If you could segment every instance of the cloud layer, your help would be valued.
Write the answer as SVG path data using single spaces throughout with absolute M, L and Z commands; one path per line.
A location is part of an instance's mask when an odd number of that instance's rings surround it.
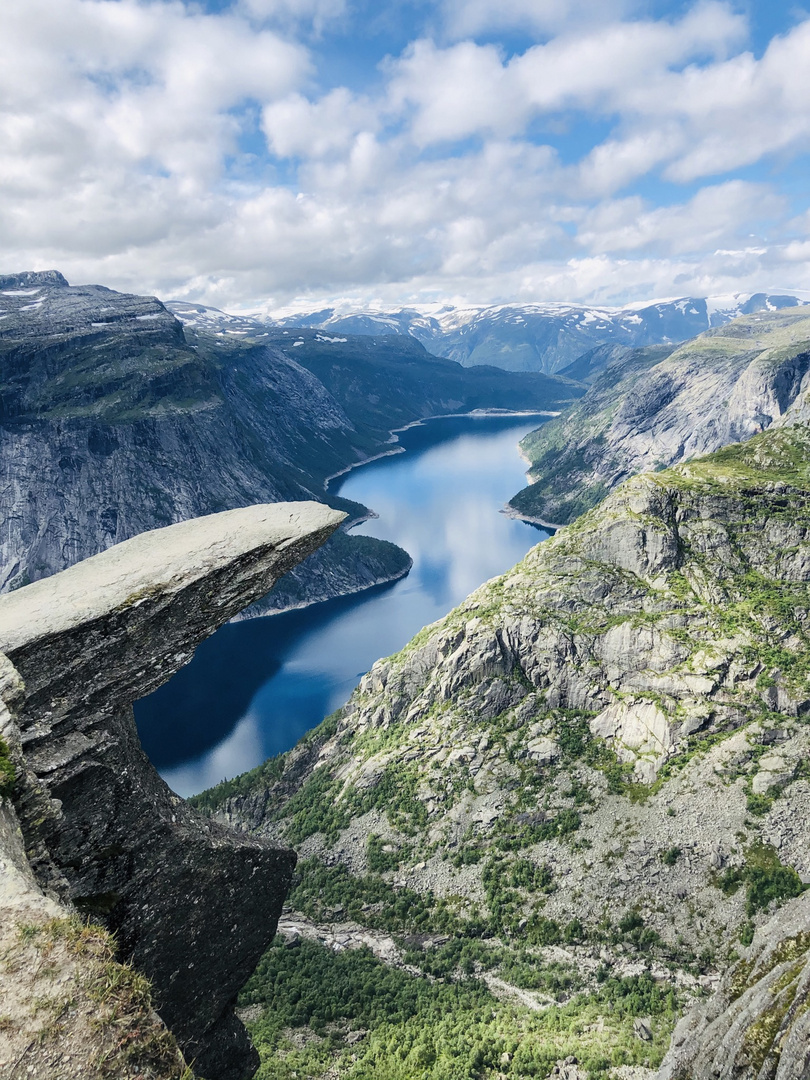
M 796 22 L 754 52 L 750 25 L 732 4 L 710 0 L 651 15 L 630 0 L 478 0 L 413 3 L 405 43 L 347 0 L 241 0 L 215 12 L 178 0 L 33 0 L 7 9 L 0 44 L 0 228 L 3 271 L 57 266 L 72 279 L 238 307 L 286 305 L 293 297 L 349 296 L 385 303 L 446 299 L 476 302 L 537 299 L 620 301 L 660 295 L 810 287 L 810 201 L 798 177 L 810 144 L 810 19 Z M 338 72 L 349 47 L 358 52 L 350 87 Z

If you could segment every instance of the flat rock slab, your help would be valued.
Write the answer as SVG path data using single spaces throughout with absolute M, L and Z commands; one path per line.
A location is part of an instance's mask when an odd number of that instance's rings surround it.
M 279 565 L 284 554 L 305 544 L 309 555 L 347 515 L 315 502 L 262 504 L 224 512 L 145 532 L 48 578 L 42 579 L 14 592 L 0 596 L 0 651 L 11 653 L 35 639 L 69 631 L 78 625 L 136 605 L 151 597 L 175 594 L 227 565 L 264 551 L 277 553 Z

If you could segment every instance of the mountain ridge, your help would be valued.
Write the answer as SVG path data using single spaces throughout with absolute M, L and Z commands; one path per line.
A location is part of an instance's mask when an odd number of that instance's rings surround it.
M 733 963 L 739 947 L 779 904 L 799 894 L 810 880 L 806 821 L 810 643 L 804 622 L 810 607 L 810 429 L 803 420 L 661 472 L 630 479 L 597 507 L 537 547 L 514 569 L 484 585 L 447 617 L 426 628 L 400 653 L 375 664 L 347 705 L 287 755 L 194 800 L 224 823 L 295 844 L 303 860 L 291 898 L 292 912 L 320 924 L 348 916 L 356 934 L 369 927 L 413 942 L 407 960 L 419 970 L 463 980 L 463 942 L 469 941 L 467 974 L 529 995 L 557 962 L 580 989 L 562 993 L 562 1007 L 583 1018 L 570 1038 L 554 1035 L 539 1013 L 518 1013 L 498 989 L 479 1035 L 483 1046 L 511 1045 L 508 1077 L 547 1075 L 556 1060 L 573 1054 L 591 1077 L 620 1064 L 658 1065 L 668 1042 L 670 1023 L 641 997 L 637 1011 L 606 1018 L 598 978 L 645 977 L 693 1002 Z M 391 1062 L 372 1031 L 360 1061 Z M 411 1077 L 431 1076 L 413 1063 Z M 251 992 L 263 994 L 259 975 Z
M 325 478 L 390 449 L 390 430 L 429 415 L 487 406 L 543 406 L 581 394 L 580 384 L 538 376 L 517 377 L 482 370 L 470 374 L 453 362 L 430 357 L 417 342 L 393 349 L 385 340 L 372 348 L 367 339 L 325 345 L 342 351 L 318 360 L 319 341 L 285 350 L 253 323 L 253 336 L 183 325 L 158 299 L 117 293 L 102 286 L 72 286 L 56 271 L 5 276 L 0 293 L 0 452 L 8 466 L 7 483 L 0 498 L 0 519 L 5 523 L 0 551 L 0 587 L 6 590 L 47 575 L 137 533 L 181 519 L 255 502 L 314 498 L 347 511 L 355 521 L 369 511 L 325 491 Z M 302 568 L 295 570 L 253 614 L 300 606 L 398 578 L 411 568 L 408 554 L 390 543 L 340 532 Z M 332 387 L 301 363 L 306 353 Z
M 532 370 L 559 373 L 589 349 L 609 343 L 631 347 L 682 342 L 709 328 L 723 325 L 740 315 L 804 305 L 809 301 L 787 293 L 743 293 L 703 298 L 685 297 L 637 302 L 620 307 L 553 302 L 518 303 L 448 308 L 439 305 L 376 311 L 346 311 L 329 307 L 310 312 L 302 312 L 266 319 L 284 328 L 308 326 L 331 332 L 410 334 L 441 356 L 456 360 L 465 365 L 492 364 L 511 370 Z

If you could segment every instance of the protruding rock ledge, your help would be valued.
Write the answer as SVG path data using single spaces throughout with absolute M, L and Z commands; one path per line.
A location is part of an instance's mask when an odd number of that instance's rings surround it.
M 345 516 L 317 503 L 279 503 L 229 511 L 142 534 L 57 575 L 0 598 L 0 645 L 26 683 L 22 695 L 17 683 L 4 729 L 19 766 L 13 799 L 30 860 L 40 886 L 55 899 L 71 902 L 115 930 L 121 954 L 151 979 L 158 1010 L 202 1075 L 222 1080 L 238 1080 L 251 1075 L 258 1060 L 230 1005 L 274 933 L 295 862 L 295 854 L 264 841 L 236 834 L 202 819 L 167 788 L 139 747 L 131 702 L 155 689 L 189 660 L 198 644 L 243 607 L 265 594 L 277 579 L 323 543 Z

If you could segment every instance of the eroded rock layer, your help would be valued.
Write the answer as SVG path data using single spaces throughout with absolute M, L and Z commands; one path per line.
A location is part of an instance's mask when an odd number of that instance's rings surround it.
M 749 437 L 771 426 L 806 416 L 805 394 L 810 384 L 810 318 L 805 307 L 786 311 L 761 311 L 708 331 L 678 347 L 654 346 L 612 359 L 583 400 L 563 416 L 524 438 L 522 449 L 531 462 L 530 485 L 513 497 L 511 504 L 520 514 L 566 525 L 598 502 L 614 487 L 636 473 L 667 467 Z
M 810 894 L 791 901 L 758 932 L 748 952 L 728 973 L 717 993 L 706 1004 L 693 1010 L 676 1026 L 670 1049 L 659 1072 L 659 1080 L 697 1080 L 704 1077 L 721 1080 L 803 1080 L 810 1075 Z

